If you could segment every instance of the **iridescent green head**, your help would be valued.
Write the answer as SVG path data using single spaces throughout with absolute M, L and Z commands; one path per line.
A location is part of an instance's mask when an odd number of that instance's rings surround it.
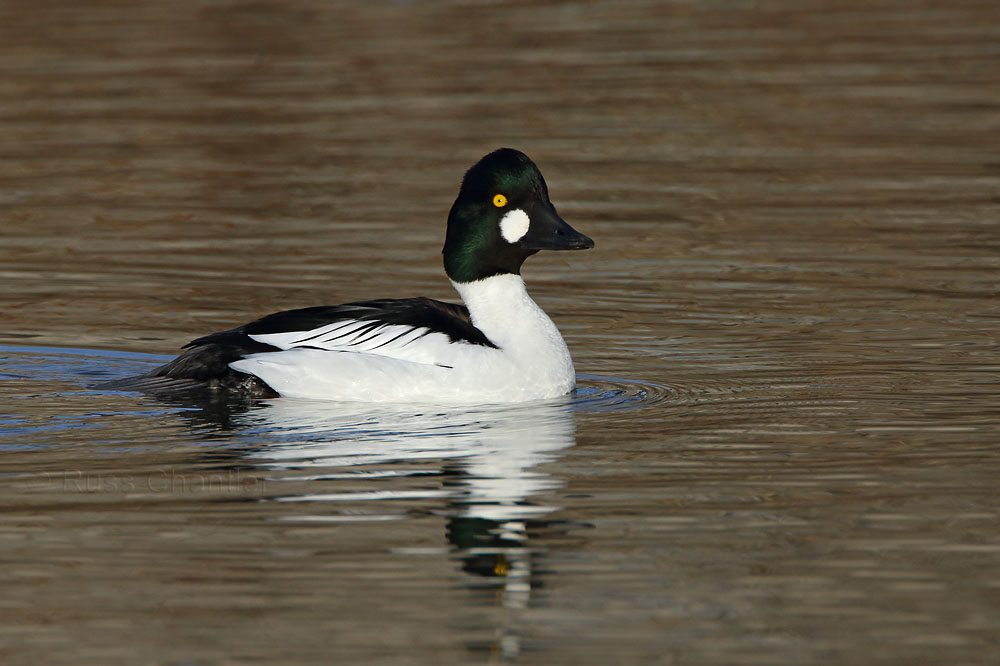
M 557 213 L 549 198 L 546 184 L 536 165 L 524 153 L 508 148 L 502 148 L 485 156 L 465 174 L 458 196 L 450 211 L 445 245 L 443 249 L 445 270 L 454 282 L 470 282 L 505 273 L 518 274 L 525 259 L 540 250 L 575 250 L 593 248 L 594 242 L 568 225 Z

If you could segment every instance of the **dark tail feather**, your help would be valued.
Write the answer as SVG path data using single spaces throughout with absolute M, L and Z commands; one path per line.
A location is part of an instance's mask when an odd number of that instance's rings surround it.
M 91 388 L 101 390 L 130 391 L 152 393 L 160 393 L 184 391 L 206 387 L 204 383 L 192 380 L 166 377 L 153 377 L 142 375 L 104 382 L 95 385 Z
M 267 351 L 280 351 L 276 347 L 255 343 L 262 348 L 248 349 L 244 346 L 208 343 L 189 349 L 168 363 L 142 375 L 98 384 L 94 388 L 105 390 L 116 390 L 157 393 L 182 391 L 194 388 L 224 389 L 238 392 L 252 397 L 271 398 L 280 395 L 256 376 L 234 371 L 228 364 L 249 354 Z

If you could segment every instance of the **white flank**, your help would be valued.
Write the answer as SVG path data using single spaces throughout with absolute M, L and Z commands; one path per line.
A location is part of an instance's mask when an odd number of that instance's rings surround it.
M 515 209 L 504 215 L 500 222 L 500 228 L 502 237 L 509 243 L 514 243 L 523 237 L 528 230 L 530 225 L 530 221 L 529 217 L 523 210 Z
M 367 322 L 342 322 L 309 332 L 252 336 L 257 340 L 280 347 L 286 351 L 255 354 L 230 364 L 234 369 L 258 376 L 283 396 L 346 401 L 387 402 L 506 403 L 550 398 L 565 394 L 574 388 L 574 367 L 564 341 L 550 318 L 531 300 L 519 275 L 505 274 L 470 283 L 453 283 L 468 307 L 473 323 L 499 348 L 463 343 L 451 343 L 445 334 L 435 333 L 414 337 L 425 329 L 386 325 L 373 335 L 358 329 Z M 323 332 L 319 338 L 306 339 Z

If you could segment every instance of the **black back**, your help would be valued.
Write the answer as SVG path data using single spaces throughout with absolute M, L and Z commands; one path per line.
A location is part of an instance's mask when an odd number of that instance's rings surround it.
M 426 333 L 443 333 L 452 341 L 496 347 L 483 333 L 472 324 L 468 309 L 464 306 L 420 297 L 405 299 L 383 299 L 364 301 L 332 306 L 320 306 L 284 311 L 271 314 L 239 327 L 199 338 L 187 344 L 186 348 L 212 343 L 242 345 L 249 336 L 300 331 L 305 333 L 337 322 L 351 320 L 372 322 L 372 330 L 387 325 L 399 325 L 427 329 Z
M 172 381 L 177 387 L 190 386 L 192 382 L 216 388 L 233 389 L 262 397 L 276 397 L 277 393 L 256 377 L 233 370 L 229 364 L 251 354 L 281 351 L 278 347 L 254 340 L 250 336 L 301 331 L 305 337 L 301 346 L 308 347 L 308 332 L 341 321 L 358 321 L 371 322 L 359 332 L 375 332 L 384 326 L 394 325 L 426 330 L 422 334 L 439 333 L 446 334 L 451 342 L 496 347 L 472 322 L 467 307 L 422 297 L 406 299 L 380 299 L 333 306 L 319 306 L 278 312 L 238 327 L 198 338 L 185 345 L 186 351 L 174 360 L 141 376 L 107 383 L 104 388 L 127 390 L 168 389 Z

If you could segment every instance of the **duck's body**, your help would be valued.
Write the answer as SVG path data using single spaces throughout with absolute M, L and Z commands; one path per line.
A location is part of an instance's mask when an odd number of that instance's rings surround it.
M 425 401 L 454 403 L 516 402 L 555 397 L 573 390 L 575 374 L 570 354 L 556 326 L 529 296 L 518 271 L 525 258 L 541 249 L 586 249 L 594 243 L 568 226 L 556 213 L 537 167 L 520 152 L 503 148 L 486 156 L 468 172 L 451 212 L 444 252 L 446 270 L 466 307 L 425 298 L 378 300 L 279 312 L 234 329 L 195 339 L 183 355 L 139 378 L 118 383 L 118 388 L 150 388 L 173 382 L 198 382 L 214 388 L 246 391 L 257 395 L 349 401 L 384 402 Z

